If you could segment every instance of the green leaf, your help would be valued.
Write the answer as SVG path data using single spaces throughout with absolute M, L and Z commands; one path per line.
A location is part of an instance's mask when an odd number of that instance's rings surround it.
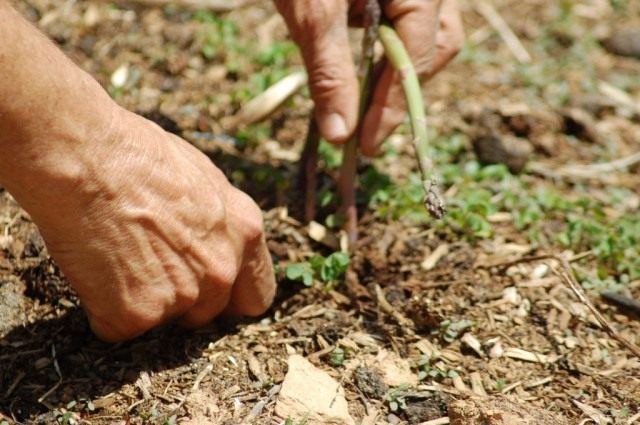
M 295 263 L 287 266 L 285 270 L 286 277 L 291 280 L 296 281 L 302 281 L 305 286 L 311 286 L 313 283 L 313 271 L 309 263 Z
M 446 342 L 450 343 L 457 339 L 464 331 L 476 324 L 473 321 L 467 320 L 462 320 L 454 322 L 449 320 L 445 320 L 440 324 L 442 337 Z
M 341 366 L 344 364 L 345 358 L 345 351 L 341 347 L 337 347 L 331 354 L 329 361 L 333 366 Z
M 349 265 L 349 256 L 346 254 L 341 252 L 337 252 L 332 254 L 324 260 L 320 270 L 320 279 L 324 282 L 330 282 L 338 280 L 346 271 Z

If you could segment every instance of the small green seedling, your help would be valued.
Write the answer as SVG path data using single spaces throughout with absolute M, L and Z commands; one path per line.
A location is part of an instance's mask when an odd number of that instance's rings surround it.
M 306 425 L 308 422 L 309 413 L 303 418 L 301 419 L 297 422 L 290 418 L 287 418 L 285 421 L 285 425 Z
M 438 331 L 444 341 L 450 343 L 454 341 L 459 337 L 467 330 L 475 325 L 475 322 L 468 320 L 462 320 L 454 322 L 450 320 L 445 320 L 440 324 L 440 328 Z
M 346 353 L 344 349 L 340 347 L 336 347 L 329 357 L 329 363 L 334 366 L 342 366 L 344 363 L 346 355 Z
M 177 415 L 174 414 L 166 419 L 163 423 L 163 425 L 176 425 L 177 423 Z
M 406 399 L 409 388 L 409 384 L 403 384 L 399 386 L 391 389 L 387 393 L 384 398 L 388 403 L 389 407 L 392 412 L 396 412 L 400 410 L 405 410 L 407 407 L 407 401 Z
M 287 278 L 296 281 L 301 281 L 306 286 L 312 286 L 315 280 L 331 286 L 337 283 L 347 270 L 349 265 L 349 257 L 346 253 L 340 252 L 336 252 L 326 257 L 316 255 L 312 256 L 306 262 L 290 264 L 286 267 L 285 272 Z
M 445 369 L 440 367 L 434 366 L 434 364 L 438 358 L 436 357 L 431 357 L 427 355 L 423 355 L 418 362 L 418 379 L 422 381 L 427 378 L 438 380 L 449 378 L 454 378 L 458 376 L 458 374 L 455 370 L 451 369 Z

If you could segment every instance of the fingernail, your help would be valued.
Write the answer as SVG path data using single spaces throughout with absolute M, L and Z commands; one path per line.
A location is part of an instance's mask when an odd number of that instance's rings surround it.
M 344 142 L 349 135 L 345 121 L 342 116 L 336 113 L 332 113 L 322 118 L 321 118 L 319 123 L 320 129 L 323 135 L 328 141 L 336 143 L 337 142 Z

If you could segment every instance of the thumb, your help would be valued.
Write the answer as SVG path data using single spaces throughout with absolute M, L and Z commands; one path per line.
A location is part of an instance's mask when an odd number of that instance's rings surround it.
M 308 72 L 311 96 L 315 104 L 315 117 L 322 136 L 332 143 L 343 143 L 351 136 L 357 124 L 357 113 L 359 100 L 357 79 L 349 44 L 347 15 L 348 3 L 344 1 L 326 0 L 283 0 L 275 2 L 288 26 L 292 37 L 299 46 Z

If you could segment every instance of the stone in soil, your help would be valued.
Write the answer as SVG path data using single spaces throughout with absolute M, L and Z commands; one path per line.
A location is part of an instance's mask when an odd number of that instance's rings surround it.
M 356 385 L 365 396 L 369 398 L 382 399 L 386 393 L 388 389 L 387 385 L 382 380 L 378 372 L 373 369 L 362 366 L 360 366 L 355 369 L 354 376 Z
M 325 372 L 317 368 L 300 355 L 291 355 L 288 361 L 288 371 L 282 385 L 275 408 L 276 415 L 284 419 L 292 419 L 295 423 L 306 419 L 306 425 L 354 425 L 355 423 L 348 410 L 348 405 L 344 395 L 344 390 L 340 384 Z
M 605 49 L 611 53 L 616 55 L 636 58 L 640 59 L 640 28 L 626 28 L 615 32 L 608 38 L 603 41 L 602 43 Z
M 525 139 L 509 135 L 500 136 L 496 135 L 486 135 L 472 140 L 474 150 L 480 162 L 487 164 L 504 164 L 514 173 L 520 172 L 526 164 L 533 151 L 531 144 Z

